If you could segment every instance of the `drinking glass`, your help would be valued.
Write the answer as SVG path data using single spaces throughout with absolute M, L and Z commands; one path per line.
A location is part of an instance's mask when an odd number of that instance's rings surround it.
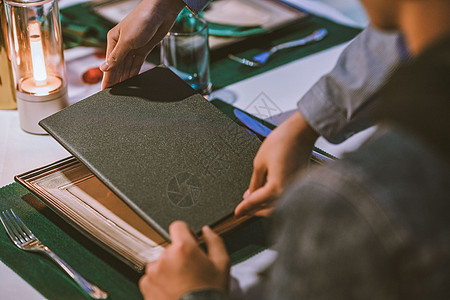
M 211 91 L 211 84 L 209 70 L 209 56 L 208 33 L 208 26 L 206 21 L 201 18 L 190 13 L 181 13 L 170 32 L 164 38 L 161 43 L 161 63 L 168 67 L 181 78 L 188 83 L 191 87 L 204 96 L 208 96 Z

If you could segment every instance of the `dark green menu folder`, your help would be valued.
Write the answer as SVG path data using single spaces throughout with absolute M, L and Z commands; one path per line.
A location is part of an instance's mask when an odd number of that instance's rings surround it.
M 131 233 L 131 239 L 139 239 L 139 233 L 135 234 L 134 229 L 126 229 L 128 225 L 111 217 L 111 211 L 120 217 L 129 208 L 154 229 L 165 241 L 169 240 L 168 227 L 173 220 L 185 220 L 196 233 L 206 224 L 214 225 L 232 214 L 248 185 L 251 177 L 253 159 L 260 145 L 260 141 L 234 122 L 192 89 L 167 68 L 157 67 L 98 93 L 79 102 L 41 121 L 40 125 L 77 158 L 69 158 L 46 167 L 17 176 L 16 179 L 30 189 L 67 220 L 97 239 L 120 239 L 120 231 Z M 122 256 L 139 270 L 143 265 L 143 261 L 129 259 L 127 251 L 138 251 L 136 246 L 131 249 L 115 248 L 113 252 Z M 92 201 L 91 197 L 103 199 L 102 205 Z M 100 180 L 99 185 L 91 185 L 94 176 Z M 95 224 L 97 214 L 102 222 Z M 110 205 L 115 208 L 104 209 Z M 115 229 L 119 235 L 112 234 Z M 118 202 L 127 203 L 126 207 Z M 137 224 L 136 229 L 143 225 Z

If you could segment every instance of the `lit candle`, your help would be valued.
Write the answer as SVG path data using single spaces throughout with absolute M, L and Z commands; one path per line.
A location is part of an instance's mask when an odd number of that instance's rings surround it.
M 39 22 L 35 21 L 29 24 L 28 29 L 30 40 L 30 45 L 32 68 L 32 77 L 25 78 L 20 84 L 20 88 L 25 92 L 37 95 L 47 95 L 53 91 L 61 87 L 62 83 L 62 80 L 56 76 L 48 75 L 45 63 L 45 59 L 41 36 L 40 26 Z
M 45 63 L 43 48 L 41 38 L 41 34 L 39 26 L 39 22 L 36 21 L 29 24 L 30 47 L 32 59 L 33 74 L 33 78 L 35 81 L 36 85 L 41 86 L 46 84 L 47 78 L 47 73 Z
M 67 106 L 68 102 L 67 88 L 64 59 L 59 16 L 58 0 L 7 0 L 3 2 L 6 12 L 6 19 L 8 23 L 8 34 L 11 40 L 11 59 L 16 80 L 16 96 L 21 128 L 29 133 L 40 134 L 47 134 L 39 125 L 39 121 Z

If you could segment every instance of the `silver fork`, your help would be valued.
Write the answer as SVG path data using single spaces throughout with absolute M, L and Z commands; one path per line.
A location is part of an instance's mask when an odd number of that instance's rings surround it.
M 15 245 L 19 248 L 26 251 L 43 252 L 58 264 L 89 296 L 95 299 L 105 299 L 109 296 L 107 293 L 85 279 L 68 265 L 68 264 L 59 257 L 41 242 L 16 215 L 12 209 L 1 212 L 3 216 L 0 216 L 0 220 L 5 228 L 8 235 Z
M 267 51 L 261 53 L 255 56 L 251 59 L 249 59 L 238 57 L 232 54 L 227 55 L 229 58 L 237 62 L 250 67 L 259 67 L 265 64 L 269 59 L 272 55 L 281 50 L 305 45 L 322 40 L 328 33 L 328 32 L 324 27 L 315 31 L 311 34 L 301 39 L 283 43 L 273 47 Z

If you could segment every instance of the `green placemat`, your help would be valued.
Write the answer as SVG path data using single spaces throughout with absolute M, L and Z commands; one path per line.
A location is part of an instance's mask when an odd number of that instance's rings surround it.
M 289 41 L 299 39 L 308 35 L 320 28 L 326 28 L 329 34 L 322 40 L 316 43 L 300 47 L 283 50 L 272 56 L 264 66 L 257 68 L 251 68 L 240 64 L 231 60 L 223 54 L 223 50 L 218 50 L 217 54 L 212 53 L 211 66 L 211 77 L 213 88 L 218 89 L 239 81 L 258 75 L 293 61 L 332 47 L 348 41 L 355 37 L 362 29 L 342 25 L 321 17 L 311 15 L 311 16 L 294 24 L 266 35 L 255 37 L 247 42 L 248 46 L 242 45 L 235 50 L 230 46 L 229 52 L 239 57 L 250 58 L 261 52 L 266 50 L 273 46 Z
M 86 2 L 61 9 L 60 12 L 63 40 L 64 48 L 67 49 L 79 46 L 106 48 L 107 38 L 107 33 L 115 24 L 97 15 L 90 9 L 91 5 L 89 2 Z
M 12 208 L 16 213 L 41 241 L 72 266 L 81 274 L 107 291 L 113 299 L 142 299 L 138 286 L 138 281 L 141 275 L 104 250 L 72 227 L 51 210 L 43 204 L 27 190 L 17 183 L 13 183 L 0 189 L 0 211 Z M 69 277 L 55 264 L 48 258 L 42 254 L 22 251 L 14 246 L 1 225 L 0 228 L 0 260 L 8 266 L 43 295 L 50 299 L 87 299 Z M 261 251 L 266 248 L 265 231 L 267 225 L 263 219 L 256 220 L 224 236 L 228 251 L 234 264 L 243 260 Z
M 73 228 L 17 183 L 13 183 L 0 189 L 0 211 L 12 208 L 16 213 L 40 240 L 84 276 L 110 293 L 112 299 L 142 299 L 137 284 L 139 275 L 106 252 Z M 87 299 L 80 290 L 62 270 L 48 258 L 42 254 L 26 252 L 15 247 L 7 235 L 4 229 L 0 227 L 0 260 L 8 266 L 43 295 L 50 299 Z

